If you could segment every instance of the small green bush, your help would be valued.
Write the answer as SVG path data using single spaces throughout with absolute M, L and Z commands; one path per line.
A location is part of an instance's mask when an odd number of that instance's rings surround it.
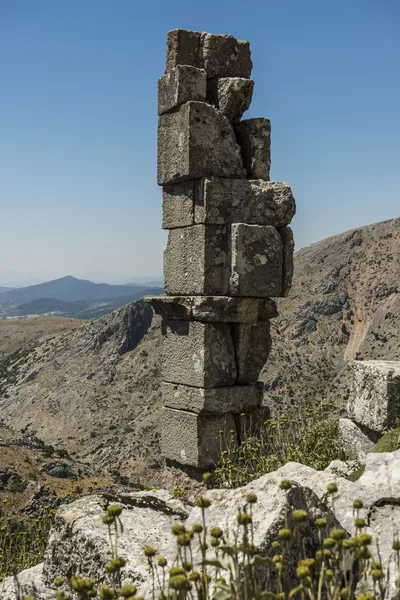
M 42 516 L 35 518 L 0 517 L 0 581 L 10 575 L 14 575 L 22 570 L 33 566 L 39 563 L 43 560 L 45 550 L 50 530 L 54 517 L 55 511 L 47 508 Z
M 371 452 L 376 453 L 393 452 L 397 450 L 400 440 L 400 428 L 396 428 L 391 430 L 390 430 L 382 436 L 375 446 L 372 448 Z
M 393 452 L 397 450 L 399 445 L 400 439 L 400 428 L 396 428 L 386 432 L 370 451 L 370 453 L 376 453 Z M 346 477 L 349 481 L 355 482 L 361 477 L 365 470 L 365 465 L 360 465 L 356 470 Z
M 13 493 L 23 492 L 27 487 L 28 483 L 21 478 L 20 476 L 15 476 L 12 480 L 9 486 L 9 491 Z
M 298 462 L 321 471 L 328 466 L 330 462 L 336 459 L 345 459 L 345 452 L 338 438 L 338 422 L 333 413 L 331 405 L 322 403 L 318 408 L 300 408 L 276 420 L 268 420 L 263 423 L 253 421 L 249 423 L 246 416 L 242 415 L 241 434 L 241 444 L 237 445 L 236 432 L 232 431 L 230 439 L 226 440 L 221 432 L 221 461 L 215 470 L 216 484 L 222 487 L 238 488 L 245 485 L 251 481 L 277 469 L 291 461 Z

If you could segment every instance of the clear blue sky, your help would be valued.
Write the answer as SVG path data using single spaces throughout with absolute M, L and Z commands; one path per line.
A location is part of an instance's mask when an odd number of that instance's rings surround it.
M 50 279 L 68 274 L 98 280 L 123 280 L 162 274 L 162 254 L 166 236 L 161 230 L 161 191 L 156 184 L 157 79 L 163 74 L 166 32 L 176 27 L 229 34 L 251 41 L 255 87 L 253 103 L 246 116 L 266 116 L 272 120 L 272 178 L 290 183 L 299 206 L 294 225 L 297 248 L 348 229 L 400 215 L 400 2 L 396 0 L 206 0 L 199 2 L 183 0 L 4 0 L 0 2 L 1 133 L 0 138 L 0 284 L 10 279 Z

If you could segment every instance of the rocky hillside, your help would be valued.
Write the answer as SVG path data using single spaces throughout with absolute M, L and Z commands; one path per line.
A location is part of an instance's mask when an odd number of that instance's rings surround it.
M 290 296 L 282 301 L 279 306 L 280 316 L 272 323 L 273 349 L 261 377 L 265 381 L 266 399 L 271 403 L 332 401 L 341 406 L 349 393 L 350 381 L 349 362 L 355 359 L 373 359 L 400 360 L 400 219 L 395 219 L 350 231 L 327 239 L 300 250 L 295 257 L 295 275 Z
M 0 362 L 8 356 L 18 350 L 33 344 L 41 340 L 48 339 L 64 332 L 82 327 L 83 321 L 74 319 L 54 317 L 46 316 L 48 317 L 38 317 L 26 319 L 0 320 Z
M 160 392 L 160 327 L 156 318 L 151 325 L 151 308 L 141 302 L 136 302 L 79 329 L 25 349 L 0 363 L 0 413 L 4 423 L 18 432 L 32 433 L 54 447 L 68 450 L 74 458 L 102 469 L 119 469 L 123 475 L 136 476 L 141 483 L 157 482 L 160 461 L 159 444 Z M 280 316 L 273 323 L 273 350 L 261 376 L 265 384 L 265 400 L 270 403 L 334 401 L 339 407 L 348 394 L 350 383 L 348 365 L 353 358 L 399 360 L 400 356 L 400 218 L 362 228 L 322 241 L 298 252 L 295 259 L 295 278 L 290 296 L 279 303 Z
M 85 326 L 16 352 L 0 363 L 0 413 L 3 423 L 17 432 L 29 433 L 58 449 L 66 449 L 74 459 L 90 463 L 99 468 L 108 470 L 119 469 L 124 472 L 140 474 L 152 461 L 158 466 L 159 359 L 158 354 L 157 321 L 151 326 L 152 312 L 150 306 L 138 301 Z M 139 344 L 149 327 L 149 331 L 143 342 Z

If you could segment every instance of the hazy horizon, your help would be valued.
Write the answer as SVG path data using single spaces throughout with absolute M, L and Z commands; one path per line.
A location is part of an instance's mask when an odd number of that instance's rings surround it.
M 157 80 L 164 72 L 166 31 L 179 27 L 234 35 L 251 43 L 255 89 L 252 107 L 244 117 L 270 117 L 272 124 L 272 178 L 290 184 L 297 202 L 297 213 L 293 225 L 297 249 L 352 228 L 399 216 L 400 171 L 397 164 L 400 153 L 400 82 L 397 75 L 400 56 L 400 5 L 396 0 L 323 3 L 316 0 L 274 2 L 251 0 L 245 5 L 235 0 L 195 4 L 180 0 L 168 3 L 155 0 L 142 4 L 124 0 L 92 0 L 55 3 L 50 0 L 6 2 L 0 6 L 0 52 L 3 80 L 0 102 L 3 128 L 0 143 L 0 191 L 2 202 L 0 233 L 0 285 L 52 280 L 69 274 L 82 279 L 113 283 L 161 278 L 166 232 L 161 231 L 161 191 L 156 184 Z
M 146 284 L 150 283 L 156 286 L 163 281 L 163 276 L 148 276 L 128 277 L 126 280 L 113 278 L 112 276 L 104 280 L 97 280 L 89 278 L 77 277 L 72 274 L 65 274 L 49 279 L 39 279 L 34 277 L 30 278 L 18 278 L 18 274 L 15 274 L 15 278 L 10 280 L 4 279 L 0 271 L 0 287 L 21 288 L 36 285 L 50 281 L 61 279 L 70 276 L 80 280 L 87 280 L 93 283 L 104 283 L 112 285 L 127 285 L 132 283 L 135 284 Z

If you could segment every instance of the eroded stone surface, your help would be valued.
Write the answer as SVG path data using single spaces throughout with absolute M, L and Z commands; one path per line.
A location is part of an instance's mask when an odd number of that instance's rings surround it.
M 370 548 L 373 556 L 377 557 L 376 540 L 379 545 L 380 557 L 385 568 L 389 566 L 389 586 L 387 598 L 396 597 L 395 580 L 397 576 L 396 555 L 392 551 L 393 536 L 400 530 L 400 452 L 367 454 L 364 474 L 354 483 L 328 471 L 317 471 L 309 467 L 292 462 L 238 489 L 218 489 L 206 492 L 212 507 L 206 512 L 207 528 L 217 525 L 233 536 L 236 530 L 237 514 L 242 509 L 247 494 L 256 493 L 258 501 L 253 510 L 254 543 L 260 547 L 263 554 L 268 556 L 279 529 L 287 526 L 287 515 L 299 508 L 307 512 L 311 523 L 318 517 L 327 518 L 329 531 L 333 526 L 344 529 L 347 534 L 354 534 L 354 500 L 361 499 L 365 505 L 359 514 L 367 520 L 367 531 L 373 535 L 374 541 Z M 94 577 L 98 585 L 110 556 L 107 528 L 101 520 L 108 502 L 122 503 L 124 509 L 122 516 L 124 529 L 119 540 L 119 554 L 126 558 L 127 564 L 122 571 L 123 583 L 132 582 L 138 587 L 141 594 L 149 589 L 150 579 L 147 560 L 143 552 L 144 545 L 152 546 L 171 563 L 176 555 L 176 540 L 171 532 L 171 525 L 183 521 L 188 529 L 201 520 L 200 508 L 187 507 L 164 490 L 148 492 L 134 492 L 115 497 L 87 496 L 62 506 L 58 511 L 43 563 L 18 575 L 25 594 L 31 594 L 33 582 L 39 598 L 50 598 L 50 586 L 57 575 L 68 579 L 73 573 Z M 308 521 L 299 540 L 307 543 L 307 555 L 312 557 L 320 546 L 315 527 L 310 528 Z M 198 416 L 190 414 L 186 423 L 181 411 L 170 411 L 178 414 L 178 425 L 173 432 L 188 428 L 198 442 Z M 0 596 L 9 600 L 18 599 L 13 579 L 10 577 L 0 583 Z M 328 508 L 325 502 L 326 487 L 331 481 L 337 484 L 338 492 L 331 497 Z M 288 566 L 296 566 L 300 548 L 295 545 L 287 556 Z M 296 484 L 287 493 L 278 486 L 282 480 L 290 480 Z M 176 443 L 174 453 L 183 447 Z M 214 551 L 209 547 L 209 558 Z
M 282 285 L 282 296 L 287 297 L 291 288 L 294 271 L 294 238 L 292 229 L 289 227 L 280 229 L 280 233 L 281 237 L 283 246 L 283 262 Z
M 201 48 L 204 69 L 206 69 L 208 79 L 227 77 L 235 77 L 250 78 L 252 67 L 250 48 L 248 41 L 238 40 L 231 35 L 221 34 L 202 33 L 201 38 Z
M 165 291 L 169 295 L 225 295 L 249 297 L 277 297 L 282 295 L 283 271 L 283 246 L 281 237 L 277 229 L 271 226 L 248 225 L 240 223 L 229 226 L 199 225 L 169 231 L 168 241 L 164 254 Z
M 249 78 L 251 73 L 252 65 L 249 42 L 238 40 L 230 35 L 204 33 L 180 29 L 169 31 L 167 39 L 166 74 L 178 65 L 189 65 L 199 68 L 206 68 L 208 79 L 223 77 L 240 77 Z
M 211 105 L 200 102 L 186 102 L 177 112 L 162 115 L 159 119 L 158 134 L 158 184 L 162 185 L 209 176 L 215 176 L 235 178 L 244 176 L 243 165 L 239 146 L 236 141 L 231 124 L 227 118 Z
M 203 468 L 211 467 L 219 462 L 221 444 L 220 435 L 229 441 L 231 431 L 235 431 L 235 422 L 233 416 L 229 413 L 221 415 L 206 415 L 163 407 L 163 425 L 161 439 L 162 453 L 168 459 L 182 464 Z
M 195 321 L 164 321 L 162 327 L 162 377 L 164 381 L 205 388 L 234 385 L 237 376 L 234 350 L 230 325 L 221 323 L 202 323 Z
M 224 296 L 157 296 L 145 298 L 145 302 L 151 303 L 156 313 L 168 320 L 193 320 L 205 322 L 250 323 L 267 320 L 277 316 L 277 307 L 275 302 L 268 298 L 239 298 Z
M 261 404 L 263 395 L 262 385 L 238 385 L 226 387 L 212 388 L 203 388 L 193 387 L 163 382 L 162 386 L 163 402 L 166 407 L 189 411 L 196 413 L 208 413 L 223 414 L 231 412 L 237 413 L 255 408 Z
M 158 114 L 161 115 L 171 111 L 188 101 L 197 101 L 204 102 L 206 99 L 206 92 L 207 86 L 206 73 L 204 69 L 198 69 L 192 66 L 184 65 L 178 65 L 159 79 L 158 86 Z
M 297 581 L 295 572 L 298 564 L 298 557 L 305 550 L 307 556 L 314 556 L 316 551 L 320 546 L 317 529 L 313 524 L 316 519 L 322 517 L 326 519 L 329 528 L 340 526 L 329 507 L 305 485 L 295 486 L 287 492 L 280 489 L 279 485 L 284 477 L 277 471 L 268 474 L 242 488 L 225 490 L 219 489 L 208 492 L 207 496 L 211 502 L 211 506 L 206 514 L 208 527 L 219 526 L 225 531 L 228 543 L 234 543 L 235 536 L 237 529 L 237 513 L 242 511 L 246 496 L 250 493 L 256 494 L 258 501 L 253 510 L 252 530 L 254 537 L 254 544 L 260 548 L 263 555 L 272 557 L 272 543 L 276 540 L 279 529 L 293 526 L 292 513 L 293 509 L 300 509 L 305 511 L 309 518 L 302 526 L 301 535 L 297 536 L 285 549 L 286 576 L 292 581 Z M 201 509 L 195 506 L 192 510 L 186 523 L 187 528 L 192 527 L 194 523 L 201 521 Z M 262 590 L 266 588 L 266 571 L 261 565 L 257 570 L 257 577 Z M 172 544 L 167 554 L 172 551 Z M 194 563 L 198 560 L 195 555 Z
M 50 585 L 58 575 L 69 579 L 72 573 L 93 577 L 98 585 L 106 579 L 110 584 L 112 580 L 105 574 L 105 566 L 111 557 L 111 553 L 107 530 L 102 520 L 108 501 L 104 496 L 90 496 L 78 500 L 72 504 L 61 507 L 57 515 L 48 543 L 43 571 L 46 582 Z M 126 493 L 120 496 L 115 495 L 112 502 L 121 504 L 124 508 L 123 519 L 123 528 L 118 537 L 118 545 L 119 555 L 126 557 L 127 561 L 122 574 L 122 583 L 132 583 L 139 586 L 148 580 L 148 563 L 142 549 L 151 541 L 158 548 L 168 545 L 172 538 L 171 527 L 187 517 L 187 512 L 182 503 L 163 490 L 158 491 Z
M 390 453 L 370 453 L 366 455 L 366 461 L 364 473 L 357 481 L 346 489 L 334 502 L 333 509 L 342 526 L 353 535 L 355 534 L 354 519 L 352 506 L 354 499 L 361 498 L 364 504 L 364 509 L 360 511 L 360 515 L 366 519 L 368 527 L 367 532 L 373 534 L 374 542 L 370 549 L 374 557 L 378 557 L 377 543 L 379 547 L 379 558 L 389 571 L 389 583 L 387 593 L 387 598 L 395 598 L 397 589 L 395 584 L 398 574 L 395 554 L 392 550 L 393 538 L 398 536 L 400 529 L 400 451 Z M 373 591 L 373 583 L 370 579 L 369 584 L 370 591 Z
M 216 106 L 221 113 L 228 118 L 231 122 L 235 122 L 239 121 L 243 114 L 250 106 L 252 98 L 254 86 L 254 82 L 249 79 L 237 77 L 226 77 L 224 78 L 209 80 L 207 88 L 207 101 Z
M 278 312 L 277 305 L 275 301 L 269 298 L 262 298 L 261 300 L 259 316 L 259 321 L 263 321 L 268 320 L 274 318 L 278 316 Z
M 291 189 L 287 184 L 273 181 L 238 179 L 229 179 L 213 177 L 163 187 L 163 227 L 167 229 L 189 226 L 195 224 L 209 224 L 220 225 L 238 223 L 269 225 L 279 228 L 285 227 L 291 222 L 296 210 L 294 198 Z
M 190 65 L 195 67 L 202 68 L 203 64 L 203 59 L 200 50 L 200 45 L 201 33 L 193 31 L 180 29 L 176 29 L 168 32 L 167 39 L 166 64 L 166 73 L 168 73 L 178 65 Z
M 283 227 L 289 224 L 295 213 L 295 202 L 290 187 L 284 183 L 278 182 L 268 182 L 259 179 L 255 180 L 207 178 L 197 184 L 195 198 L 194 219 L 195 223 L 219 224 L 232 223 L 240 223 L 264 225 L 269 225 L 277 227 Z
M 271 349 L 272 344 L 269 321 L 263 321 L 253 324 L 248 324 L 242 323 L 232 325 L 232 333 L 235 350 L 237 369 L 237 383 L 243 384 L 254 383 L 258 380 L 259 375 L 266 362 Z
M 269 180 L 270 176 L 270 167 L 271 163 L 270 150 L 271 124 L 269 120 L 265 118 L 255 118 L 244 120 L 237 124 L 235 128 L 237 139 L 240 145 L 242 152 L 243 162 L 249 179 L 260 179 Z
M 278 231 L 273 227 L 267 226 L 249 225 L 241 223 L 232 225 L 231 242 L 231 254 L 230 294 L 241 296 L 268 296 L 277 297 L 282 294 L 282 264 L 283 260 L 282 241 Z
M 357 498 L 363 501 L 364 507 L 359 514 L 367 520 L 367 532 L 373 535 L 374 542 L 371 546 L 371 551 L 374 557 L 378 557 L 376 541 L 379 545 L 380 559 L 385 567 L 390 567 L 390 578 L 387 598 L 394 598 L 396 591 L 395 581 L 397 577 L 397 568 L 395 562 L 395 555 L 392 551 L 394 532 L 399 531 L 400 521 L 399 511 L 400 499 L 400 450 L 392 453 L 370 453 L 366 455 L 365 470 L 361 477 L 354 483 L 326 471 L 316 471 L 308 467 L 294 463 L 288 463 L 277 471 L 284 479 L 289 479 L 301 485 L 307 485 L 321 500 L 325 493 L 327 483 L 336 482 L 338 487 L 338 493 L 333 496 L 331 505 L 334 514 L 343 529 L 353 535 L 355 534 L 353 503 Z
M 391 428 L 395 427 L 400 416 L 400 362 L 392 361 L 353 361 L 353 386 L 348 400 L 347 411 L 350 418 L 376 432 L 382 433 Z
M 43 575 L 43 563 L 41 563 L 25 570 L 18 574 L 18 579 L 11 576 L 5 578 L 0 584 L 0 598 L 7 600 L 19 600 L 24 597 L 32 596 L 41 600 L 54 600 L 54 589 L 51 584 L 47 584 Z
M 348 457 L 359 460 L 363 462 L 367 453 L 373 448 L 374 444 L 352 420 L 345 418 L 341 418 L 339 421 L 339 438 L 345 450 Z
M 230 245 L 230 238 L 228 228 L 221 226 L 214 226 L 194 225 L 196 226 L 170 230 L 166 247 L 164 253 L 164 270 L 165 290 L 168 295 L 225 295 L 228 291 Z
M 194 224 L 194 214 L 195 198 L 196 184 L 193 180 L 185 182 L 164 186 L 163 191 L 163 228 L 166 229 L 186 227 Z

